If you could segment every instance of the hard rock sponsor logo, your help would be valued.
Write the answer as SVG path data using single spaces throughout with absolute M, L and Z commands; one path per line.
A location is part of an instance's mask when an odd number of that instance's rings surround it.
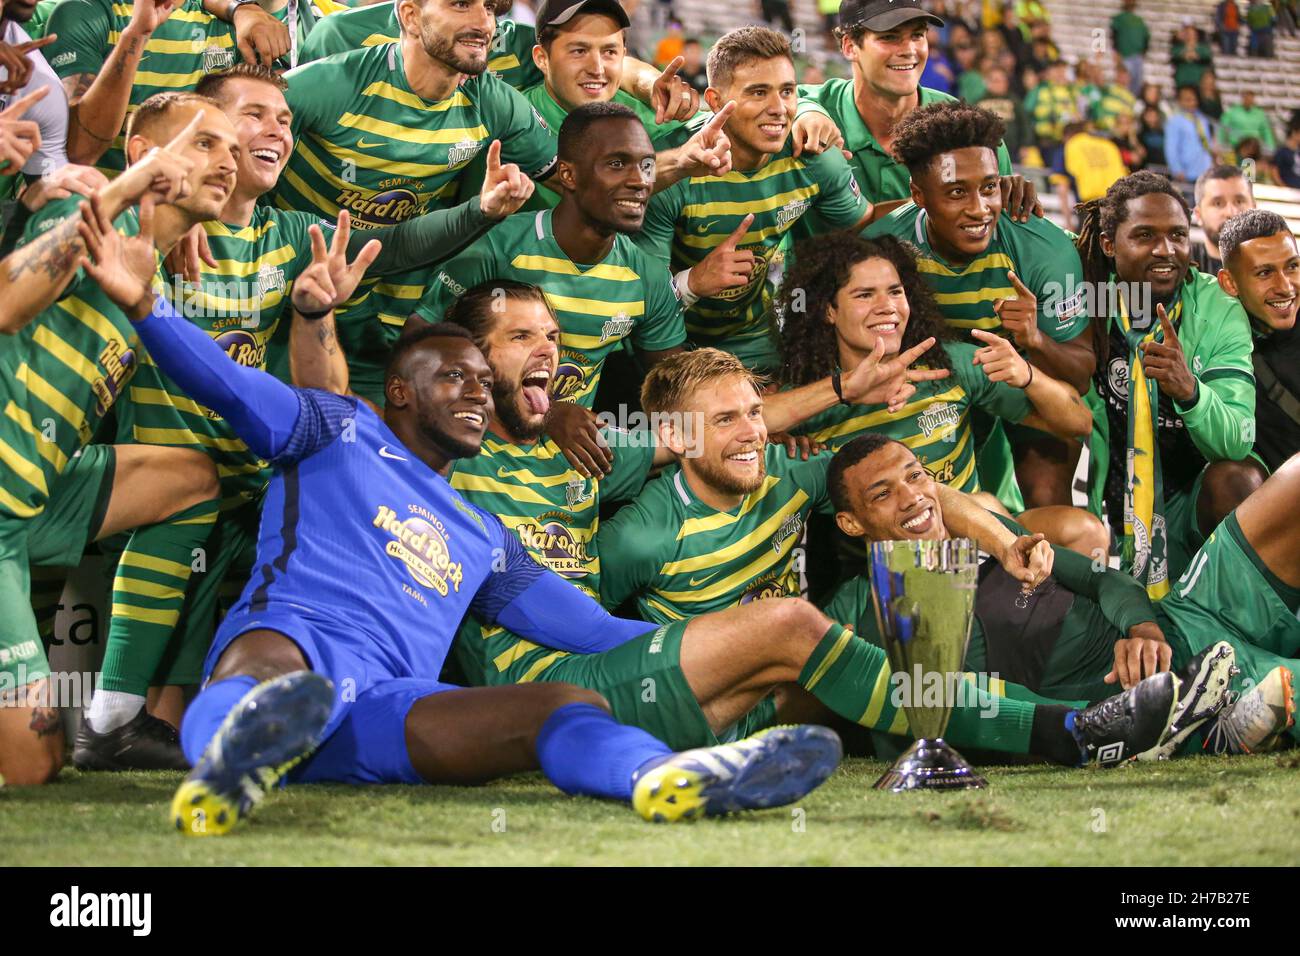
M 811 206 L 811 201 L 806 199 L 796 199 L 785 204 L 777 213 L 776 224 L 778 228 L 785 228 L 797 221 Z
M 445 529 L 436 517 L 419 506 L 410 506 L 413 515 L 403 520 L 394 509 L 380 505 L 372 524 L 391 536 L 385 547 L 385 553 L 404 564 L 417 584 L 431 588 L 444 598 L 453 589 L 458 592 L 463 578 L 463 566 L 461 562 L 452 561 Z
M 254 334 L 248 330 L 236 328 L 224 331 L 216 337 L 216 342 L 234 362 L 244 367 L 262 368 L 265 363 L 265 344 Z
M 803 516 L 796 512 L 785 519 L 771 539 L 771 544 L 774 551 L 779 553 L 784 542 L 792 536 L 797 537 L 803 532 Z
M 369 229 L 394 225 L 426 212 L 427 203 L 420 201 L 415 192 L 405 188 L 396 188 L 370 195 L 366 191 L 355 189 L 346 189 L 339 193 L 335 200 L 338 207 L 348 209 L 352 216 L 354 228 Z
M 940 466 L 930 466 L 923 458 L 921 462 L 932 479 L 941 484 L 951 484 L 955 478 L 955 469 L 953 461 L 949 459 L 945 461 Z
M 941 430 L 947 434 L 941 434 L 941 438 L 951 441 L 955 438 L 955 431 L 960 422 L 961 415 L 960 410 L 956 405 L 948 402 L 943 402 L 930 405 L 927 410 L 916 418 L 918 423 L 927 439 L 932 437 L 936 431 Z
M 98 364 L 104 373 L 92 383 L 92 389 L 97 399 L 96 414 L 102 416 L 111 408 L 120 393 L 122 386 L 138 366 L 136 353 L 120 339 L 110 339 L 98 357 Z
M 516 532 L 523 546 L 543 564 L 562 577 L 571 578 L 585 577 L 589 572 L 590 559 L 586 541 L 578 537 L 560 519 L 568 516 L 549 512 L 536 522 L 525 522 L 516 526 Z
M 454 145 L 449 149 L 447 163 L 448 167 L 455 167 L 465 165 L 476 156 L 483 146 L 481 142 L 473 140 L 464 140 Z
M 586 379 L 586 370 L 578 355 L 568 350 L 562 350 L 556 372 L 551 384 L 551 395 L 553 399 L 560 400 L 575 396 L 582 390 Z
M 600 342 L 602 344 L 611 339 L 620 339 L 630 334 L 635 324 L 633 319 L 628 316 L 626 312 L 621 311 L 603 324 Z
M 738 250 L 752 252 L 755 257 L 754 267 L 749 281 L 743 285 L 735 288 L 723 290 L 710 297 L 716 300 L 729 301 L 744 299 L 756 288 L 766 281 L 770 264 L 777 253 L 777 247 L 769 247 L 762 243 L 738 245 Z
M 761 579 L 750 586 L 748 590 L 742 595 L 738 603 L 744 605 L 759 600 L 781 598 L 796 593 L 784 576 Z

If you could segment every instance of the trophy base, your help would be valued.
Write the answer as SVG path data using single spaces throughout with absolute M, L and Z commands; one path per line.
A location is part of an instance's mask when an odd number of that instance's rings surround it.
M 940 738 L 917 740 L 874 785 L 873 789 L 900 792 L 914 790 L 949 790 L 986 788 L 988 783 L 954 749 Z

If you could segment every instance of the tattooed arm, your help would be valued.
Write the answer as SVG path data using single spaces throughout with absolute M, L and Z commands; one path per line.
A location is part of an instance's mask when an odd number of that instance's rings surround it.
M 290 336 L 290 364 L 291 382 L 296 387 L 319 389 L 341 395 L 348 395 L 350 383 L 346 358 L 338 342 L 334 315 L 332 311 L 318 319 L 306 319 L 294 308 Z

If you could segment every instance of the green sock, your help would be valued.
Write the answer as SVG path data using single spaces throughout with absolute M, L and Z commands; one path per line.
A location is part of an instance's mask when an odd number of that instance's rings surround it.
M 801 672 L 798 682 L 835 712 L 865 727 L 897 734 L 910 734 L 905 712 L 892 703 L 894 687 L 886 653 L 835 623 L 821 640 Z M 997 697 L 968 684 L 962 691 L 961 698 L 954 708 L 944 738 L 953 745 L 1016 753 L 1028 753 L 1036 704 L 1013 699 Z
M 204 549 L 216 521 L 219 501 L 211 500 L 181 511 L 164 522 L 136 529 L 121 557 L 114 582 L 111 619 L 100 684 L 102 689 L 144 696 L 164 656 L 185 603 L 186 592 L 198 558 L 202 554 L 205 569 L 208 557 Z
M 1022 685 L 996 678 L 986 673 L 980 674 L 968 671 L 965 676 L 968 681 L 976 684 L 993 696 L 1049 706 L 1065 705 L 1078 709 L 1086 708 L 1090 702 L 1086 700 L 1064 700 L 1037 693 Z

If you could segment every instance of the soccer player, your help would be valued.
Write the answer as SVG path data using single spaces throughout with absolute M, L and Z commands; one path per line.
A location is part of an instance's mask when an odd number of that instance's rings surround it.
M 403 29 L 399 42 L 362 49 L 305 65 L 289 73 L 287 99 L 293 112 L 295 149 L 275 196 L 280 207 L 313 211 L 329 219 L 347 207 L 359 229 L 390 225 L 454 201 L 460 175 L 476 154 L 495 138 L 501 140 L 503 157 L 540 183 L 556 176 L 556 139 L 517 92 L 485 71 L 495 21 L 492 0 L 399 0 L 396 10 Z M 422 270 L 376 283 L 365 302 L 349 306 L 340 317 L 341 343 L 349 358 L 353 390 L 375 402 L 382 401 L 384 365 L 389 348 L 419 300 L 429 276 Z M 715 127 L 679 150 L 661 155 L 649 178 L 679 176 L 726 160 L 726 140 Z
M 1218 286 L 1217 280 L 1189 268 L 1190 209 L 1179 191 L 1165 177 L 1142 170 L 1114 183 L 1104 199 L 1085 205 L 1078 245 L 1089 287 L 1103 291 L 1089 307 L 1098 316 L 1096 390 L 1104 404 L 1105 416 L 1095 416 L 1092 476 L 1094 513 L 1099 513 L 1103 497 L 1112 529 L 1123 536 L 1122 562 L 1157 600 L 1165 595 L 1210 532 L 1264 480 L 1264 469 L 1249 457 L 1256 433 L 1250 329 L 1244 310 Z
M 1249 319 L 1253 342 L 1252 364 L 1256 388 L 1256 432 L 1254 452 L 1272 472 L 1300 450 L 1300 335 L 1295 328 L 1297 310 L 1300 306 L 1300 249 L 1286 221 L 1276 213 L 1263 210 L 1249 210 L 1226 221 L 1217 242 L 1225 262 L 1217 277 L 1221 288 L 1240 301 Z
M 89 443 L 147 356 L 128 321 L 93 279 L 76 269 L 85 248 L 78 238 L 77 196 L 44 205 L 27 224 L 26 243 L 8 257 L 0 274 L 0 295 L 5 303 L 0 330 L 12 337 L 0 351 L 3 415 L 0 419 L 3 477 L 0 487 L 0 576 L 9 623 L 0 644 L 0 686 L 6 706 L 0 708 L 0 772 L 10 784 L 39 784 L 51 778 L 63 763 L 64 740 L 51 678 L 30 601 L 30 565 L 66 566 L 78 563 L 86 542 L 140 526 L 167 526 L 180 537 L 192 531 L 191 519 L 208 508 L 219 487 L 209 458 L 188 449 Z M 175 121 L 161 147 L 141 152 L 136 165 L 99 193 L 96 204 L 124 230 L 136 232 L 136 218 L 129 205 L 147 192 L 166 216 L 168 233 L 183 226 L 183 220 L 219 211 L 221 200 L 207 182 L 221 175 L 224 118 L 173 108 Z
M 11 48 L 19 63 L 5 63 L 2 84 L 6 87 L 15 81 L 21 85 L 11 91 L 0 87 L 0 108 L 5 108 L 39 90 L 46 90 L 54 95 L 44 95 L 33 102 L 26 114 L 28 120 L 35 123 L 39 132 L 40 144 L 25 164 L 6 166 L 0 176 L 0 197 L 10 199 L 17 195 L 20 186 L 31 179 L 43 175 L 51 175 L 68 163 L 66 152 L 68 109 L 59 79 L 40 50 L 51 42 L 47 37 L 35 42 L 24 30 L 23 25 L 29 21 L 35 10 L 35 0 L 11 0 L 4 8 L 3 28 L 0 32 L 0 41 Z M 27 176 L 26 180 L 18 177 L 19 168 Z
M 840 403 L 800 425 L 797 430 L 833 451 L 868 431 L 886 434 L 911 447 L 934 480 L 983 498 L 981 503 L 995 511 L 1002 507 L 992 495 L 981 493 L 971 417 L 976 412 L 1074 439 L 1087 439 L 1093 420 L 1076 391 L 1029 363 L 1006 339 L 980 328 L 970 331 L 975 343 L 956 342 L 907 247 L 890 235 L 870 240 L 842 231 L 798 244 L 795 267 L 785 276 L 779 304 L 784 315 L 782 383 L 799 387 L 843 368 L 851 368 L 877 348 L 890 357 L 932 337 L 940 343 L 921 356 L 920 363 L 948 373 L 940 379 L 918 383 L 917 392 L 901 407 Z M 1096 547 L 1105 552 L 1108 539 L 1104 525 L 1090 513 L 1071 507 L 1047 507 L 1024 512 L 1017 520 L 1051 540 L 1089 555 Z
M 652 613 L 646 618 L 665 627 L 607 652 L 574 654 L 562 646 L 468 617 L 455 642 L 455 657 L 469 683 L 489 685 L 565 681 L 597 691 L 609 701 L 616 718 L 646 729 L 676 748 L 710 744 L 769 725 L 774 716 L 773 689 L 797 681 L 841 715 L 869 726 L 892 727 L 903 719 L 887 698 L 885 654 L 854 640 L 801 600 L 746 603 L 744 576 L 722 572 L 732 583 L 730 601 L 715 602 L 722 611 L 684 620 Z M 675 457 L 673 448 L 653 448 L 654 437 L 636 434 L 612 435 L 616 464 L 609 476 L 589 480 L 565 464 L 558 447 L 544 436 L 546 375 L 556 367 L 558 326 L 544 296 L 535 288 L 497 280 L 469 291 L 454 304 L 448 316 L 467 327 L 487 358 L 492 374 L 493 403 L 481 454 L 456 461 L 450 483 L 473 503 L 497 515 L 535 559 L 589 595 L 603 590 L 602 574 L 618 574 L 623 561 L 637 558 L 622 551 L 603 558 L 596 521 L 602 504 L 635 493 L 653 466 Z M 1064 710 L 1052 702 L 1041 710 L 1017 702 L 1000 718 L 987 698 L 973 696 L 951 733 L 980 746 L 1023 752 L 1027 747 L 1068 765 L 1079 762 L 1079 741 L 1065 732 Z M 751 566 L 772 558 L 768 538 L 748 532 L 751 523 L 776 524 L 749 515 L 787 494 L 788 488 L 770 488 L 753 509 L 741 506 L 742 521 L 719 522 L 720 515 L 703 511 L 681 527 L 693 543 L 705 539 L 716 545 L 729 568 Z M 696 373 L 697 394 L 736 386 L 761 407 L 759 415 L 788 416 L 798 411 L 788 392 L 768 409 L 752 386 L 753 376 L 732 356 L 710 349 L 670 358 L 651 375 L 672 382 Z M 877 364 L 874 356 L 845 377 L 846 394 L 878 386 L 893 391 L 904 377 L 902 363 Z M 713 451 L 707 433 L 717 428 L 714 417 L 704 416 L 704 433 L 682 425 L 675 434 L 697 440 L 693 450 Z M 1132 703 L 1167 718 L 1169 701 L 1157 693 L 1149 701 Z M 660 521 L 647 535 L 646 542 L 670 540 L 678 531 Z M 805 401 L 817 402 L 822 383 L 800 390 Z M 960 512 L 994 522 L 982 509 L 967 505 Z M 794 462 L 789 469 L 811 473 L 819 464 Z M 786 457 L 773 445 L 774 470 Z M 777 691 L 782 700 L 798 693 L 787 687 Z
M 245 61 L 271 66 L 275 59 L 290 50 L 287 26 L 252 0 L 144 0 L 128 5 L 105 0 L 64 0 L 52 12 L 46 30 L 58 38 L 45 50 L 51 66 L 63 81 L 70 110 L 67 151 L 70 162 L 96 165 L 111 175 L 125 167 L 123 132 L 128 115 L 148 98 L 158 92 L 192 90 L 202 75 L 234 65 L 236 48 Z
M 1205 239 L 1192 244 L 1191 261 L 1199 271 L 1211 276 L 1217 276 L 1223 264 L 1220 248 L 1220 233 L 1225 221 L 1256 206 L 1251 182 L 1236 165 L 1216 165 L 1196 179 L 1194 190 L 1196 219 L 1204 229 Z
M 218 345 L 150 292 L 149 247 L 122 237 L 88 213 L 83 231 L 91 245 L 92 274 L 130 315 L 153 355 L 180 385 L 231 423 L 251 449 L 276 466 L 259 538 L 257 570 L 218 634 L 204 668 L 209 680 L 186 714 L 182 742 L 195 767 L 172 800 L 174 826 L 187 836 L 227 833 L 288 772 L 298 781 L 471 783 L 539 767 L 564 791 L 629 801 L 648 820 L 672 820 L 789 803 L 821 784 L 839 762 L 839 738 L 821 727 L 779 729 L 703 753 L 677 754 L 647 733 L 615 722 L 599 694 L 562 684 L 463 690 L 438 680 L 456 626 L 471 607 L 487 619 L 570 650 L 599 650 L 620 645 L 651 630 L 644 622 L 620 621 L 535 563 L 495 517 L 466 503 L 444 480 L 453 459 L 478 453 L 491 407 L 491 370 L 462 329 L 438 324 L 405 336 L 394 351 L 383 419 L 357 398 L 291 388 L 261 371 L 230 363 Z
M 981 329 L 1009 336 L 1035 367 L 1085 393 L 1095 364 L 1081 292 L 1082 267 L 1068 235 L 1050 221 L 1036 217 L 1021 223 L 1005 214 L 995 152 L 1005 126 L 994 113 L 964 104 L 946 103 L 923 107 L 908 114 L 896 127 L 892 149 L 911 174 L 912 201 L 866 229 L 867 237 L 890 235 L 915 243 L 920 252 L 920 270 L 934 293 L 945 320 L 957 330 Z M 1034 430 L 1013 428 L 1008 431 L 1015 455 L 1014 477 L 1027 507 L 1070 504 L 1070 487 L 1080 448 Z M 1007 443 L 993 430 L 982 465 L 986 486 L 1009 506 L 1019 504 L 1006 458 Z
M 871 217 L 871 206 L 863 199 L 848 163 L 836 148 L 800 158 L 793 155 L 790 134 L 796 111 L 795 69 L 788 40 L 766 27 L 742 27 L 721 37 L 709 52 L 707 66 L 710 84 L 704 97 L 716 114 L 727 101 L 738 104 L 724 127 L 732 149 L 732 170 L 722 177 L 691 177 L 656 193 L 650 200 L 637 244 L 672 268 L 691 344 L 717 347 L 737 355 L 751 368 L 765 373 L 776 369 L 779 359 L 773 336 L 772 289 L 769 274 L 785 236 L 800 218 L 815 208 L 829 228 L 861 228 Z M 708 121 L 704 115 L 678 133 L 683 137 Z
M 1052 577 L 1028 594 L 995 563 L 983 569 L 975 602 L 975 621 L 966 666 L 974 671 L 986 668 L 1045 693 L 1090 698 L 1117 682 L 1124 687 L 1173 666 L 1186 674 L 1180 711 L 1163 749 L 1168 753 L 1217 710 L 1234 662 L 1242 671 L 1235 685 L 1248 691 L 1204 727 L 1207 749 L 1241 753 L 1266 749 L 1293 721 L 1295 676 L 1300 637 L 1295 613 L 1300 604 L 1300 524 L 1278 519 L 1300 488 L 1300 458 L 1285 466 L 1222 523 L 1195 559 L 1195 565 L 1166 600 L 1151 603 L 1142 587 L 1122 572 L 1101 568 L 1067 551 L 1053 548 Z M 944 508 L 932 481 L 908 448 L 882 435 L 863 435 L 842 449 L 832 466 L 829 481 L 840 525 L 846 533 L 870 540 L 942 539 L 948 536 Z M 845 586 L 826 611 L 838 620 L 859 621 L 862 634 L 875 632 L 869 582 L 861 577 Z M 1021 529 L 1000 518 L 1013 535 Z
M 352 244 L 345 210 L 337 236 L 327 223 L 335 251 L 329 255 L 315 215 L 258 204 L 258 199 L 273 187 L 293 148 L 283 79 L 265 67 L 242 64 L 200 81 L 200 95 L 211 94 L 235 126 L 240 148 L 235 186 L 219 218 L 201 224 L 217 266 L 203 271 L 201 282 L 187 290 L 176 284 L 168 291 L 185 315 L 215 338 L 235 362 L 289 376 L 291 326 L 295 335 L 318 335 L 327 327 L 320 319 L 290 321 L 289 304 L 307 295 L 298 280 L 324 267 L 340 303 L 350 295 L 367 267 L 380 274 L 429 265 L 470 241 L 522 202 L 505 198 L 498 187 L 512 172 L 522 189 L 532 190 L 515 166 L 503 171 L 494 165 L 473 205 L 432 212 L 383 231 L 360 233 Z M 156 368 L 145 367 L 118 409 L 122 437 L 144 443 L 189 444 L 213 458 L 223 481 L 219 518 L 204 547 L 204 560 L 192 587 L 157 590 L 155 576 L 159 564 L 177 563 L 164 529 L 140 529 L 128 547 L 114 586 L 117 611 L 112 618 L 99 687 L 77 741 L 73 759 L 81 769 L 187 767 L 175 736 L 144 732 L 156 723 L 144 710 L 147 687 L 195 685 L 216 622 L 218 591 L 228 577 L 242 586 L 251 567 L 262 494 L 270 475 L 269 466 L 252 454 L 224 422 L 195 404 Z M 370 234 L 384 237 L 388 248 L 381 250 Z M 294 357 L 303 362 L 303 347 Z

